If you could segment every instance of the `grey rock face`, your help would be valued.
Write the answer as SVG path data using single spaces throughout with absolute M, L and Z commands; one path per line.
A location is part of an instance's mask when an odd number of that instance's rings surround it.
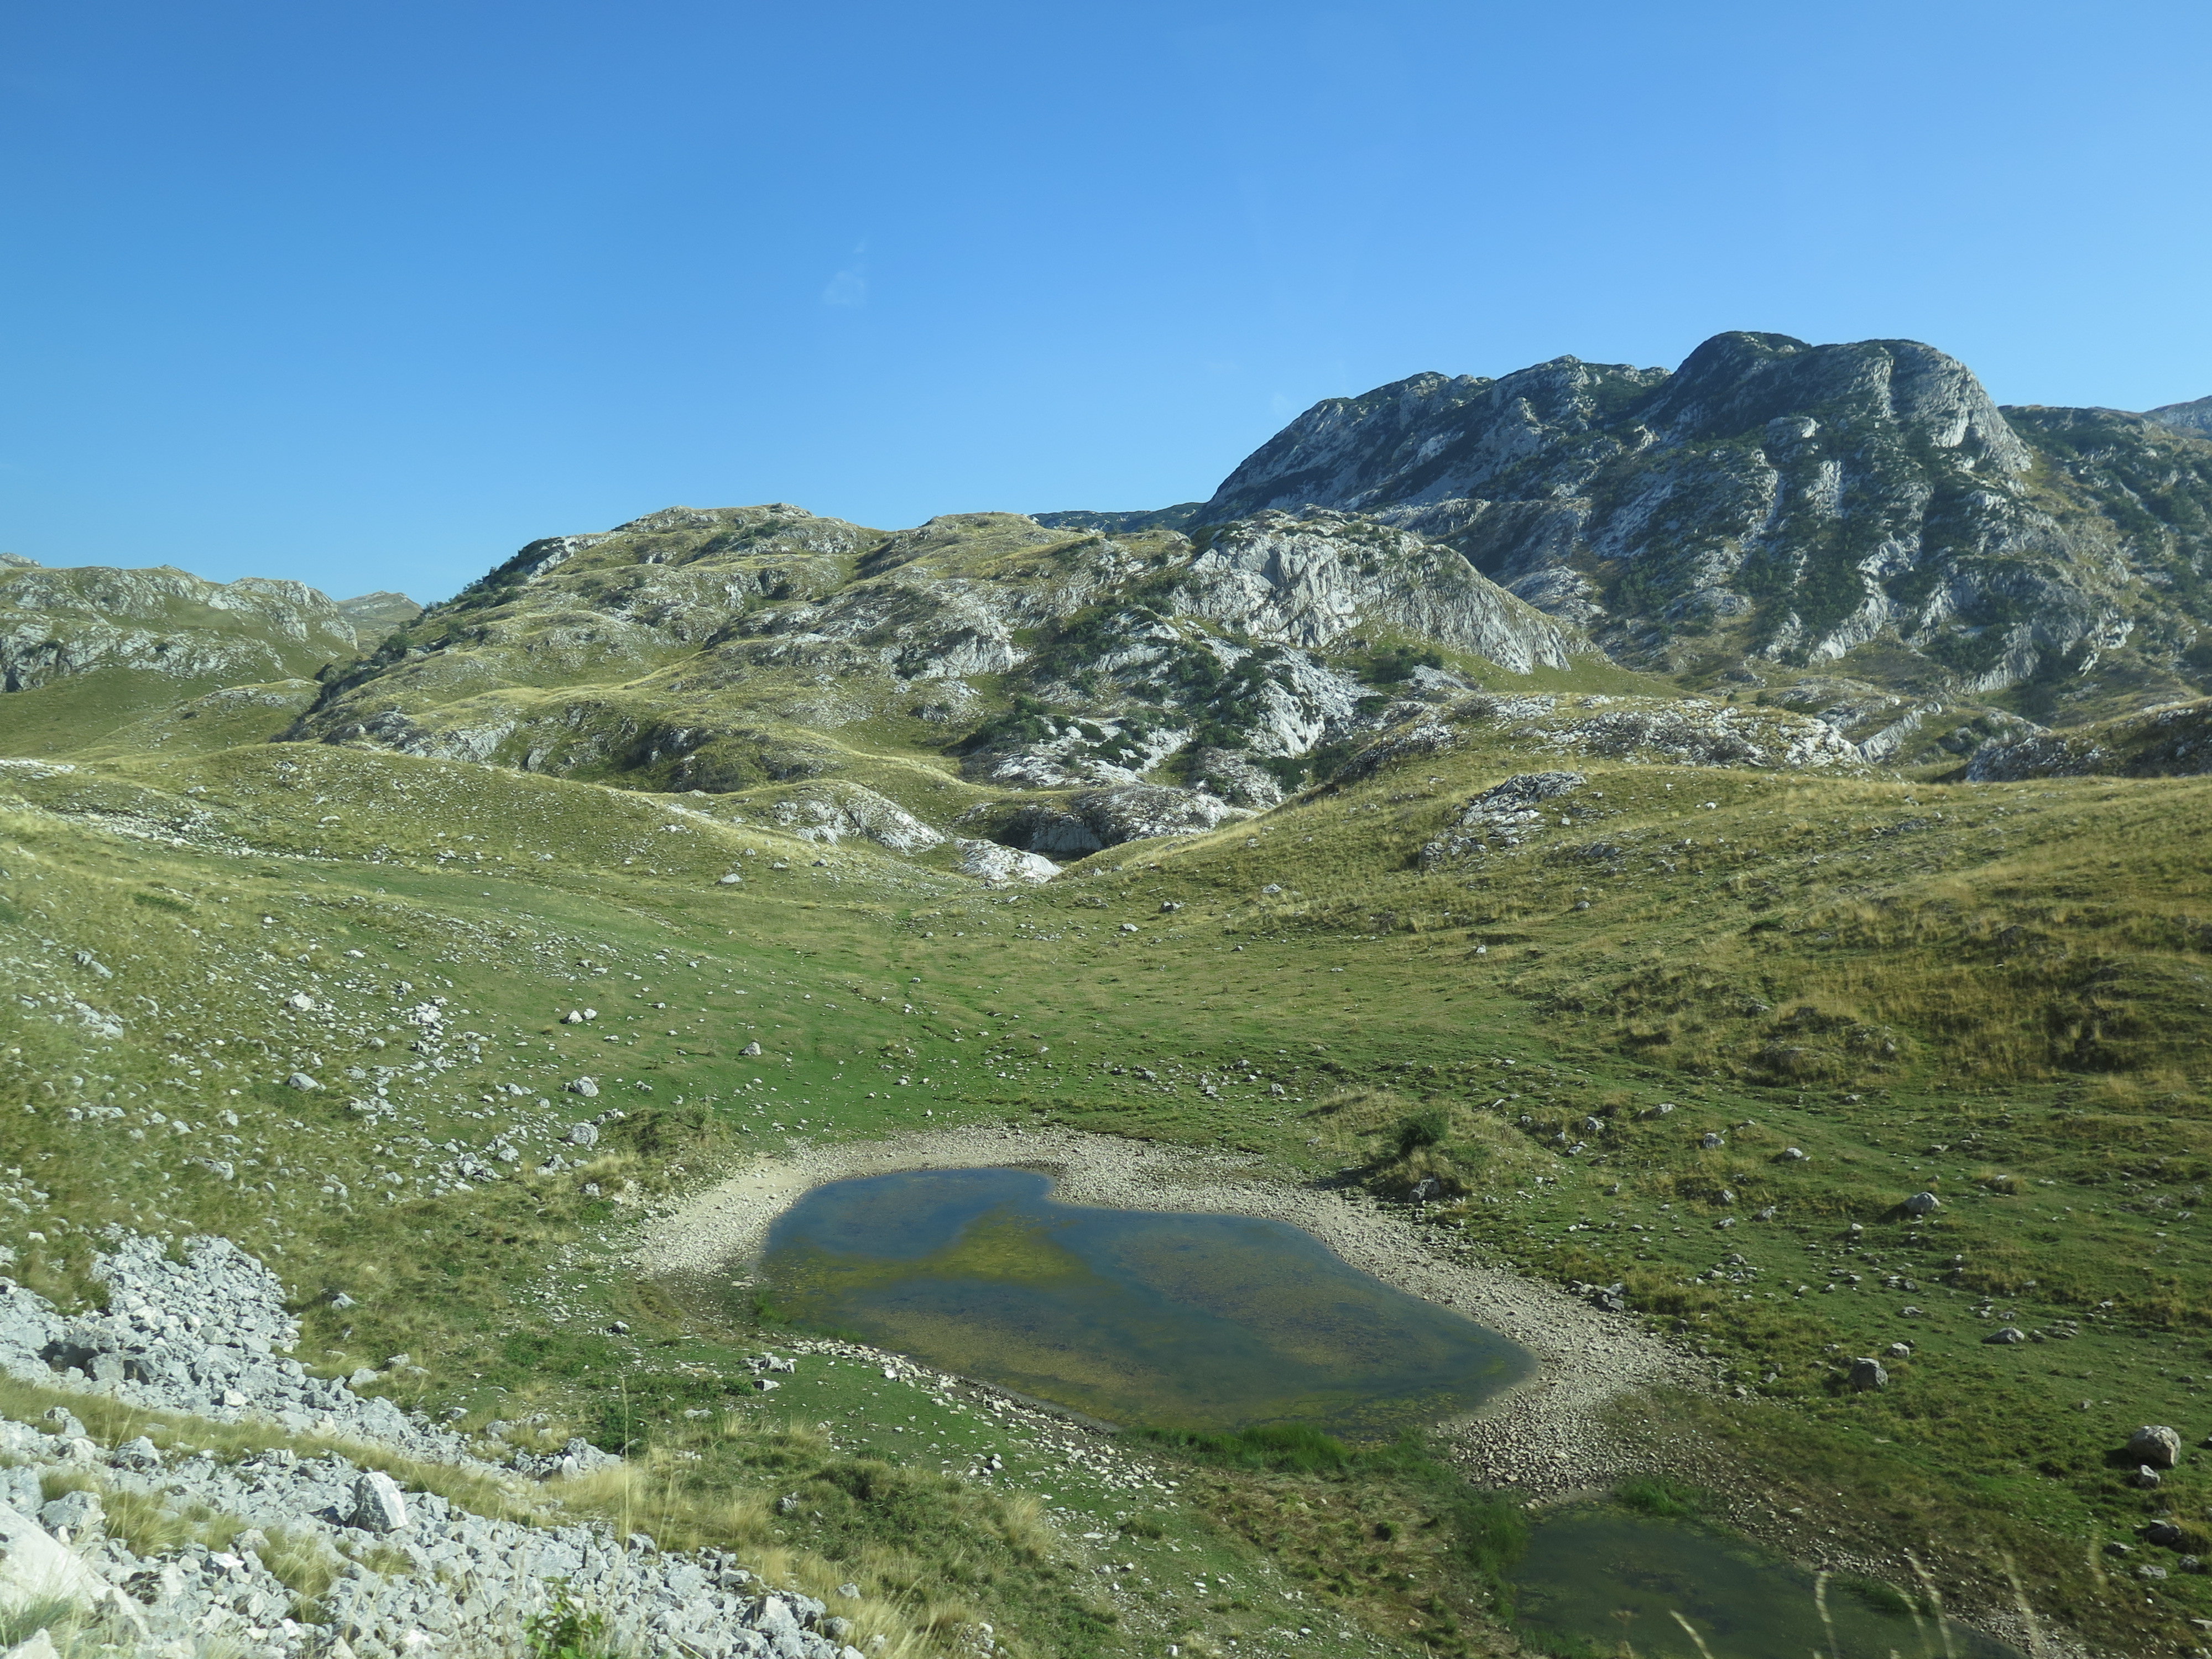
M 1902 340 L 1815 346 L 1775 334 L 1728 333 L 1705 342 L 1674 373 L 1561 359 L 1493 380 L 1427 374 L 1316 406 L 1238 467 L 1199 516 L 1212 522 L 1311 504 L 1370 515 L 1451 547 L 1518 598 L 1593 632 L 1617 656 L 1660 662 L 1675 638 L 1719 633 L 1755 654 L 1799 664 L 1830 660 L 1881 637 L 1926 655 L 1928 676 L 1967 693 L 2015 684 L 2054 654 L 2112 649 L 2132 626 L 2096 548 L 2031 501 L 2022 484 L 2032 450 L 1964 366 L 1930 347 Z
M 2039 731 L 2018 737 L 1993 738 L 1976 749 L 1968 763 L 1967 775 L 1973 781 L 2014 781 L 2039 777 L 2092 775 L 2136 776 L 2190 776 L 2212 771 L 2212 702 L 2194 701 L 2148 709 L 2114 720 L 2059 731 Z
M 1258 641 L 1305 648 L 1324 646 L 1361 627 L 1390 626 L 1478 654 L 1517 673 L 1527 673 L 1538 665 L 1565 668 L 1583 643 L 1573 632 L 1503 590 L 1455 555 L 1405 531 L 1339 513 L 1310 510 L 1299 516 L 1270 510 L 1220 530 L 1190 562 L 1190 584 L 1179 599 L 1176 612 L 1235 626 Z
M 2165 1425 L 2145 1425 L 2136 1430 L 2130 1437 L 2126 1449 L 2128 1455 L 2141 1462 L 2162 1469 L 2170 1469 L 2177 1467 L 2180 1460 L 2182 1447 L 2180 1437 L 2173 1428 Z
M 1237 806 L 1263 811 L 1279 804 L 1285 793 L 1280 781 L 1245 753 L 1213 748 L 1200 748 L 1192 757 L 1189 774 L 1194 787 Z
M 0 567 L 0 684 L 8 690 L 28 690 L 99 670 L 126 670 L 173 679 L 261 684 L 311 673 L 331 659 L 352 657 L 357 637 L 352 622 L 327 597 L 300 582 L 248 578 L 226 584 L 209 582 L 170 567 L 126 570 L 98 566 L 57 570 L 13 563 Z
M 2174 429 L 2192 434 L 2212 435 L 2212 396 L 2191 401 L 2160 406 L 2147 412 L 2147 418 Z
M 1251 813 L 1206 792 L 1136 784 L 1115 788 L 1082 792 L 1058 801 L 1024 803 L 1002 817 L 994 830 L 996 840 L 1028 851 L 1065 858 L 1077 858 L 1133 840 L 1173 835 L 1200 833 L 1224 823 L 1249 817 Z
M 900 853 L 921 852 L 941 844 L 946 836 L 884 796 L 861 786 L 840 781 L 805 784 L 768 804 L 768 820 L 807 841 L 834 846 L 845 839 L 863 839 Z
M 367 644 L 407 625 L 422 614 L 423 607 L 402 592 L 380 591 L 337 601 L 337 608 L 351 621 Z
M 1468 801 L 1440 838 L 1424 846 L 1420 857 L 1425 865 L 1455 857 L 1494 841 L 1502 847 L 1513 848 L 1538 826 L 1547 822 L 1545 805 L 1575 792 L 1588 781 L 1582 774 L 1560 770 L 1516 775 Z
M 995 885 L 1017 881 L 1036 884 L 1050 880 L 1057 873 L 1060 866 L 1038 854 L 983 840 L 956 838 L 953 844 L 959 855 L 958 867 L 964 872 Z
M 1357 397 L 1328 399 L 1315 406 L 1239 465 L 1200 511 L 1200 522 L 1222 522 L 1272 508 L 1294 509 L 1310 503 L 1352 509 L 1488 495 L 1490 485 L 1556 447 L 1592 440 L 1604 421 L 1606 408 L 1663 382 L 1666 371 L 1587 363 L 1565 356 L 1495 379 L 1422 374 Z
M 36 1602 L 55 1598 L 80 1606 L 89 1606 L 107 1586 L 71 1551 L 52 1537 L 34 1521 L 5 1503 L 0 1503 L 0 1612 L 13 1612 Z
M 1466 688 L 1413 649 L 1374 643 L 1412 635 L 1522 672 L 1566 665 L 1588 642 L 1417 534 L 1337 512 L 1273 515 L 1190 539 L 1166 529 L 1084 536 L 1007 514 L 950 514 L 888 538 L 780 508 L 659 516 L 602 536 L 543 544 L 479 584 L 466 606 L 438 611 L 331 684 L 288 735 L 555 772 L 615 769 L 673 791 L 758 791 L 769 822 L 820 842 L 859 836 L 903 853 L 939 845 L 947 827 L 834 774 L 850 763 L 848 750 L 805 734 L 872 720 L 933 723 L 972 780 L 1021 788 L 1139 786 L 1182 750 L 1201 746 L 1237 805 L 1272 803 L 1281 786 L 1253 760 L 1299 756 L 1369 727 L 1370 674 L 1429 695 Z M 804 534 L 822 550 L 769 562 L 760 548 Z M 515 695 L 516 685 L 580 687 L 553 701 Z M 967 682 L 998 676 L 1011 713 Z
M 389 1534 L 408 1526 L 407 1508 L 401 1490 L 390 1476 L 380 1471 L 368 1471 L 360 1475 L 353 1486 L 351 1507 L 347 1515 L 349 1524 L 375 1534 Z
M 259 1414 L 296 1431 L 346 1432 L 391 1444 L 418 1455 L 450 1460 L 461 1455 L 457 1437 L 406 1417 L 387 1400 L 362 1398 L 342 1381 L 314 1378 L 285 1353 L 297 1340 L 300 1327 L 284 1310 L 283 1285 L 260 1263 L 219 1237 L 190 1240 L 181 1261 L 169 1260 L 161 1241 L 126 1235 L 94 1261 L 94 1274 L 110 1286 L 109 1312 L 68 1320 L 25 1287 L 0 1279 L 0 1369 L 26 1380 L 92 1386 L 149 1408 L 187 1411 L 227 1422 Z M 134 1443 L 125 1455 L 141 1461 L 153 1448 Z

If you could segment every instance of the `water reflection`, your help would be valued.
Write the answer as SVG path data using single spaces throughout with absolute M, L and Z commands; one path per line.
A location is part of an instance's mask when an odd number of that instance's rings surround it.
M 1564 1510 L 1538 1524 L 1514 1579 L 1520 1623 L 1555 1640 L 1582 1641 L 1589 1655 L 1615 1656 L 1627 1650 L 1641 1659 L 1760 1659 L 1814 1655 L 1833 1659 L 2023 1659 L 2018 1650 L 1911 1607 L 1902 1595 L 1831 1579 L 1824 1583 L 1787 1561 L 1698 1526 L 1595 1508 Z
M 1048 1177 L 1026 1170 L 978 1169 L 893 1174 L 834 1182 L 812 1191 L 774 1224 L 763 1263 L 762 1285 L 780 1314 L 812 1327 L 845 1329 L 871 1342 L 1116 1423 L 1218 1431 L 1279 1420 L 1311 1423 L 1353 1438 L 1371 1438 L 1465 1412 L 1529 1372 L 1531 1359 L 1517 1345 L 1457 1314 L 1407 1294 L 1348 1266 L 1310 1235 L 1281 1222 L 1229 1215 L 1162 1213 L 1085 1207 L 1054 1201 Z

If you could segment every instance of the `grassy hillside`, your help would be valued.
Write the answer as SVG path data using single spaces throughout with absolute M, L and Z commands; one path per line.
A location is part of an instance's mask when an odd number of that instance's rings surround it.
M 313 675 L 334 661 L 351 660 L 362 640 L 353 620 L 318 591 L 294 581 L 246 579 L 227 584 L 209 582 L 169 566 L 133 570 L 96 567 L 49 569 L 12 556 L 0 561 L 0 754 L 52 755 L 107 738 L 139 720 L 161 718 L 185 701 L 228 688 Z
M 2051 1615 L 2123 1652 L 2185 1636 L 2204 1581 L 2127 1582 L 2083 1545 L 2211 1502 L 2191 1462 L 2144 1495 L 2112 1461 L 2139 1422 L 2205 1431 L 2206 1252 L 2193 1219 L 2204 1182 L 2208 782 L 2064 780 L 1985 787 L 1659 764 L 1565 751 L 1532 762 L 1526 735 L 1476 733 L 1208 836 L 1113 848 L 1040 890 L 1000 892 L 859 842 L 826 849 L 675 799 L 461 763 L 309 744 L 0 769 L 0 969 L 18 1014 L 0 1064 L 15 1175 L 0 1228 L 25 1283 L 76 1297 L 100 1228 L 222 1231 L 273 1262 L 304 1310 L 317 1368 L 340 1374 L 410 1354 L 388 1385 L 409 1404 L 571 1427 L 650 1453 L 609 1504 L 653 1505 L 677 1536 L 726 1540 L 869 1580 L 915 1632 L 948 1632 L 980 1607 L 1027 1653 L 1135 1650 L 1068 1569 L 1086 1546 L 933 1485 L 941 1459 L 790 1427 L 704 1448 L 695 1412 L 735 1403 L 750 1314 L 638 1280 L 622 1264 L 646 1206 L 786 1139 L 1011 1117 L 1255 1152 L 1283 1176 L 1442 1186 L 1421 1218 L 1539 1275 L 1626 1287 L 1632 1307 L 1712 1357 L 1719 1390 L 1659 1402 L 1692 1477 L 1758 1492 L 1778 1530 L 1814 1528 L 1887 1555 L 1908 1542 L 1965 1596 L 1999 1595 L 2009 1559 Z M 1484 1644 L 1485 1581 L 1449 1551 L 1415 1559 L 1374 1537 L 1328 1588 L 1298 1575 L 1337 1547 L 1249 1515 L 1294 1515 L 1304 1473 L 1191 1473 L 1146 1514 L 1219 1571 L 1284 1574 L 1379 1640 Z M 1467 823 L 1468 804 L 1534 765 L 1583 776 L 1529 818 Z M 769 1501 L 803 1464 L 857 1502 L 842 1520 L 778 1517 Z M 1846 1391 L 1839 1364 L 1902 1340 L 1914 1347 L 1878 1395 Z M 827 1368 L 820 1397 L 839 1413 L 878 1410 L 868 1375 Z M 1198 1610 L 1183 1639 L 1225 1642 L 1260 1613 Z M 1372 1502 L 1418 1507 L 1425 1488 L 1410 1473 L 1378 1479 Z M 589 1153 L 565 1145 L 569 1124 L 613 1109 Z M 973 1431 L 952 1403 L 930 1405 L 933 1440 Z M 1916 1223 L 1897 1206 L 1926 1188 L 1943 1206 Z M 1127 1499 L 1085 1494 L 1113 1534 Z M 2033 1339 L 2007 1348 L 1981 1340 L 2008 1322 Z

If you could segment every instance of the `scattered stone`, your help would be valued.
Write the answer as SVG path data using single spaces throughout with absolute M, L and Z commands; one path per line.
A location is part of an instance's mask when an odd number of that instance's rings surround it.
M 1867 1391 L 1880 1389 L 1887 1385 L 1888 1379 L 1887 1372 L 1879 1361 L 1871 1357 L 1861 1357 L 1852 1361 L 1848 1377 L 1850 1386 L 1856 1390 Z
M 582 1148 L 590 1148 L 596 1145 L 599 1133 L 597 1125 L 588 1121 L 580 1121 L 571 1126 L 566 1137 L 567 1143 Z
M 2166 1470 L 2177 1467 L 2180 1460 L 2182 1447 L 2180 1437 L 2173 1428 L 2165 1425 L 2145 1425 L 2135 1431 L 2127 1444 L 2127 1454 L 2139 1462 Z
M 2133 1479 L 2133 1484 L 2139 1488 L 2146 1490 L 2156 1489 L 2162 1483 L 2160 1472 L 2148 1464 L 2139 1465 L 2136 1474 Z
M 742 1055 L 748 1057 L 757 1057 L 763 1054 L 763 1050 L 760 1042 L 757 1040 L 749 1042 L 740 1052 Z
M 1941 1206 L 1941 1200 L 1931 1191 L 1923 1190 L 1910 1196 L 1903 1201 L 1901 1207 L 1907 1215 L 1923 1216 L 1932 1212 Z
M 1425 867 L 1493 847 L 1509 850 L 1551 823 L 1543 804 L 1573 793 L 1588 781 L 1582 774 L 1561 771 L 1518 774 L 1468 801 L 1441 837 L 1423 846 L 1419 858 Z M 1438 728 L 1442 747 L 1451 746 L 1457 738 L 1446 728 Z M 1404 735 L 1419 747 L 1423 728 L 1418 727 Z M 1346 776 L 1361 765 L 1364 754 L 1345 768 Z
M 99 1533 L 105 1520 L 102 1502 L 95 1492 L 71 1491 L 44 1504 L 39 1510 L 39 1522 L 58 1541 L 82 1547 L 88 1535 Z
M 116 1467 L 143 1473 L 157 1469 L 162 1465 L 159 1449 L 149 1437 L 142 1435 L 116 1448 L 110 1456 L 110 1462 Z
M 286 1079 L 288 1086 L 303 1091 L 318 1091 L 323 1086 L 315 1078 L 303 1072 L 294 1072 Z
M 567 1091 L 586 1097 L 597 1097 L 600 1092 L 596 1079 L 587 1075 L 572 1080 L 565 1085 Z
M 2017 1327 L 2008 1325 L 2001 1328 L 1983 1339 L 1984 1345 L 2007 1346 L 2024 1343 L 2028 1340 L 2025 1333 Z
M 0 1612 L 13 1612 L 37 1601 L 60 1601 L 81 1607 L 88 1605 L 106 1589 L 104 1582 L 76 1554 L 49 1535 L 38 1523 L 5 1503 L 0 1503 Z
M 354 1504 L 348 1518 L 351 1525 L 378 1534 L 386 1534 L 406 1528 L 409 1523 L 406 1506 L 401 1489 L 391 1477 L 380 1471 L 366 1471 L 360 1475 L 353 1488 Z
M 2168 1521 L 2154 1520 L 2143 1528 L 2142 1534 L 2147 1543 L 2160 1547 L 2174 1547 L 2183 1542 L 2184 1535 L 2179 1527 Z

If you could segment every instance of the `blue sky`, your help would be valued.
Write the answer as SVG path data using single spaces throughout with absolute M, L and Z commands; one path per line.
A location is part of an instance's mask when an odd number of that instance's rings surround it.
M 530 3 L 80 0 L 0 16 L 0 545 L 49 563 L 159 563 L 440 597 L 535 536 L 604 527 L 659 507 L 783 501 L 888 528 L 956 509 L 1151 506 L 1199 496 L 1299 409 L 1426 368 L 1492 374 L 1559 355 L 1669 366 L 1720 329 L 1927 339 L 1973 365 L 2001 400 L 2143 406 L 2212 394 L 2212 172 L 2203 150 L 2212 8 L 2191 4 L 1231 4 Z

